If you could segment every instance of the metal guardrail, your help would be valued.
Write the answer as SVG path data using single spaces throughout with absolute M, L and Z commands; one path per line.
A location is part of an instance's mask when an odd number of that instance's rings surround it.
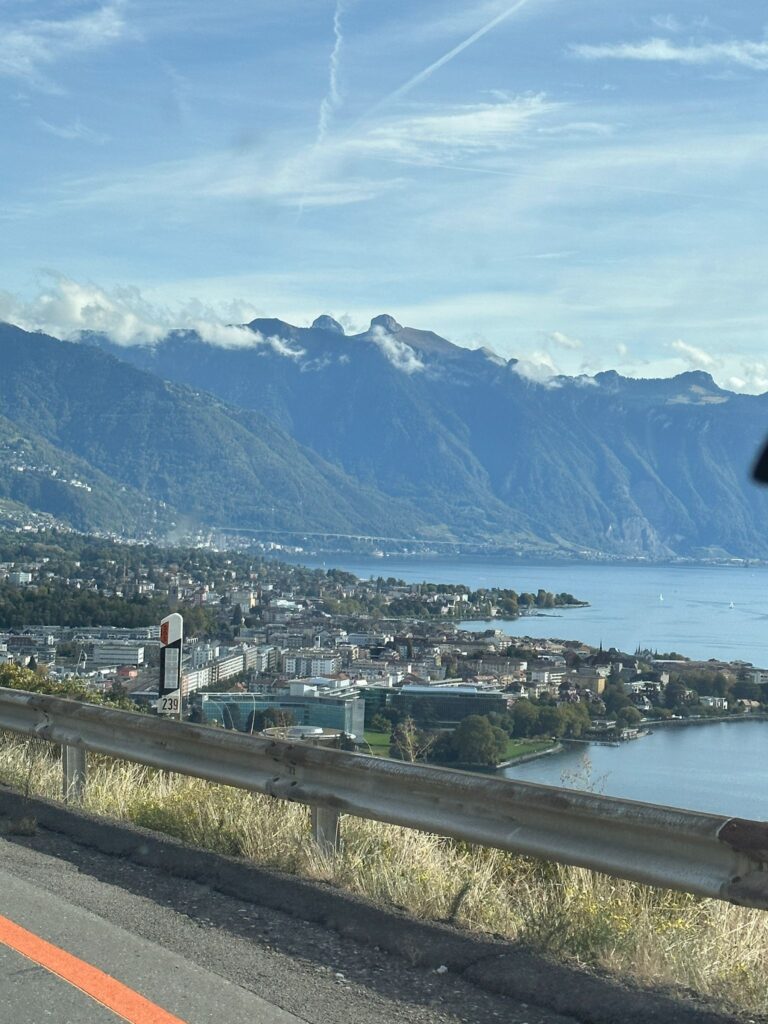
M 616 876 L 763 909 L 768 908 L 768 823 L 694 812 L 581 792 L 319 748 L 140 715 L 48 696 L 0 688 L 0 728 L 63 744 L 65 798 L 81 796 L 85 785 L 85 760 L 79 752 L 89 750 L 311 806 L 315 840 L 331 848 L 338 841 L 338 814 L 346 813 L 447 836 L 473 843 L 593 869 Z

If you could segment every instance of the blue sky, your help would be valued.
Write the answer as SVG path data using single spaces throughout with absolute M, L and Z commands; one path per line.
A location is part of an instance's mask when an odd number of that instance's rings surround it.
M 152 337 L 178 323 L 240 322 L 264 314 L 302 324 L 329 312 L 354 330 L 382 311 L 468 346 L 487 345 L 506 357 L 517 356 L 531 375 L 616 368 L 632 375 L 665 375 L 693 367 L 707 369 L 723 384 L 748 391 L 768 391 L 766 222 L 768 14 L 762 4 L 631 0 L 521 0 L 510 2 L 262 0 L 5 0 L 0 7 L 0 112 L 1 317 L 68 335 L 82 327 L 108 328 L 121 340 Z

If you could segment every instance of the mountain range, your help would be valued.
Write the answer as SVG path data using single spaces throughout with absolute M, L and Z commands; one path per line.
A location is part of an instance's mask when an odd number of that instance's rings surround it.
M 390 315 L 376 316 L 366 331 L 348 336 L 338 322 L 324 315 L 307 328 L 268 318 L 214 332 L 174 331 L 153 345 L 121 346 L 93 333 L 70 343 L 0 324 L 0 495 L 53 514 L 81 528 L 105 528 L 138 533 L 180 524 L 459 542 L 524 553 L 670 557 L 768 557 L 768 497 L 749 480 L 749 470 L 768 426 L 768 397 L 736 394 L 719 387 L 708 374 L 696 371 L 661 380 L 626 379 L 614 372 L 537 382 L 527 379 L 516 360 L 505 360 L 486 349 L 468 351 L 431 332 L 400 326 Z

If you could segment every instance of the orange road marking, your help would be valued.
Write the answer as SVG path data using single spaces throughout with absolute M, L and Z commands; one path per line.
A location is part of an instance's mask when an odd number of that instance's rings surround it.
M 107 1008 L 131 1024 L 186 1024 L 181 1019 L 166 1011 L 104 972 L 56 946 L 51 944 L 0 915 L 0 942 L 47 969 Z

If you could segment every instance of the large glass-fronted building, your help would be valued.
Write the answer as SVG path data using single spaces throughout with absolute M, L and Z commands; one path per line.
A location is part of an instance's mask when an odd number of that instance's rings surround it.
M 249 732 L 255 715 L 268 709 L 276 709 L 291 713 L 293 724 L 335 729 L 362 738 L 364 731 L 365 701 L 357 692 L 339 694 L 307 693 L 301 695 L 234 693 L 196 693 L 192 695 L 191 704 L 198 713 L 200 723 Z
M 389 704 L 402 713 L 416 715 L 421 711 L 429 710 L 439 722 L 456 724 L 471 715 L 486 715 L 493 712 L 501 714 L 507 710 L 507 697 L 501 692 L 484 690 L 473 686 L 407 685 L 392 693 Z

